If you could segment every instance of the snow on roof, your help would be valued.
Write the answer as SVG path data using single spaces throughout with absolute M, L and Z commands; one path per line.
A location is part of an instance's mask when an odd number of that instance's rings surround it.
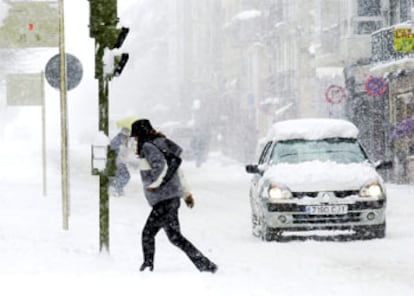
M 309 118 L 307 119 L 295 119 L 278 122 L 272 125 L 267 137 L 269 139 L 277 140 L 302 139 L 316 140 L 319 139 L 340 137 L 343 138 L 356 138 L 359 132 L 357 127 L 352 123 L 348 121 L 340 119 L 316 118 Z
M 232 18 L 232 21 L 239 20 L 245 20 L 254 18 L 258 17 L 262 15 L 262 12 L 258 10 L 246 10 L 248 11 L 243 11 L 239 13 Z
M 402 68 L 409 69 L 413 69 L 414 67 L 414 58 L 409 56 L 397 60 L 393 60 L 379 63 L 370 68 L 370 72 L 376 73 L 389 72 L 393 72 L 398 70 Z
M 414 24 L 410 21 L 407 21 L 403 23 L 399 23 L 392 26 L 395 29 L 404 29 L 408 28 L 411 29 L 413 25 Z
M 268 97 L 264 99 L 260 102 L 260 105 L 274 104 L 278 104 L 281 100 L 281 98 L 277 97 Z
M 343 76 L 343 72 L 344 68 L 342 67 L 320 67 L 316 68 L 316 75 L 318 78 L 331 77 L 339 76 Z
M 277 116 L 282 114 L 289 109 L 294 105 L 292 101 L 291 103 L 289 103 L 286 105 L 278 109 L 274 112 L 274 115 Z

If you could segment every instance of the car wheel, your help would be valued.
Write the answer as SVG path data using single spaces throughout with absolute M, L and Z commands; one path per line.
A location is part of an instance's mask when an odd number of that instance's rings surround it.
M 385 237 L 386 229 L 386 223 L 384 222 L 383 224 L 368 226 L 363 226 L 355 228 L 355 234 L 357 239 L 366 239 L 383 238 Z
M 278 229 L 273 229 L 272 232 L 273 239 L 278 242 L 284 241 L 283 240 L 282 231 Z
M 258 221 L 257 215 L 256 215 L 252 213 L 251 221 L 252 225 L 252 234 L 256 237 L 260 237 L 260 231 L 259 226 L 260 228 L 260 223 Z
M 259 219 L 260 223 L 260 238 L 264 241 L 270 241 L 274 240 L 274 234 L 271 228 L 267 226 L 266 222 L 265 222 L 263 217 Z
M 271 241 L 273 240 L 273 236 L 271 232 L 269 231 L 268 226 L 267 228 L 266 226 L 262 228 L 261 235 L 261 239 L 264 241 Z
M 384 222 L 383 224 L 377 225 L 372 227 L 371 232 L 373 233 L 373 237 L 376 238 L 384 238 L 386 233 L 386 223 Z

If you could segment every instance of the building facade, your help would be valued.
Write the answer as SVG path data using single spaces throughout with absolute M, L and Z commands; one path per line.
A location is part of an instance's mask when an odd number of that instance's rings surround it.
M 204 1 L 176 0 L 177 48 L 177 82 L 179 95 L 186 113 L 196 126 L 209 128 L 212 140 L 228 155 L 244 161 L 252 161 L 256 156 L 256 150 L 269 127 L 273 122 L 296 117 L 329 117 L 351 119 L 361 130 L 361 137 L 369 153 L 376 159 L 394 157 L 390 144 L 390 129 L 404 119 L 412 116 L 411 66 L 409 62 L 388 68 L 377 65 L 409 57 L 410 53 L 396 53 L 393 49 L 393 25 L 401 24 L 411 19 L 412 0 L 252 0 Z M 383 79 L 385 85 L 379 94 L 369 88 L 374 78 Z

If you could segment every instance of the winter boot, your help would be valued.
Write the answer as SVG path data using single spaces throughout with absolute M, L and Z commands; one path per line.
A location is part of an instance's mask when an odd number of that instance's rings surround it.
M 211 262 L 209 263 L 201 268 L 200 267 L 200 272 L 208 272 L 215 273 L 217 271 L 218 267 L 217 265 Z
M 154 267 L 152 262 L 145 262 L 141 265 L 140 270 L 141 272 L 145 270 L 148 267 L 151 272 L 153 271 Z

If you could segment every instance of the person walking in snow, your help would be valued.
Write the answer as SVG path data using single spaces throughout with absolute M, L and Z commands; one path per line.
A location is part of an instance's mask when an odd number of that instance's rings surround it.
M 148 119 L 142 119 L 134 122 L 131 129 L 131 137 L 135 137 L 137 144 L 137 154 L 139 158 L 140 173 L 144 189 L 145 196 L 152 209 L 144 227 L 142 233 L 142 245 L 144 261 L 140 267 L 140 271 L 144 271 L 147 267 L 152 272 L 154 267 L 155 241 L 155 236 L 161 228 L 164 230 L 170 242 L 182 250 L 190 259 L 199 271 L 216 272 L 217 266 L 205 256 L 189 241 L 181 234 L 178 213 L 181 198 L 184 198 L 186 205 L 191 209 L 194 205 L 194 201 L 191 193 L 185 188 L 186 184 L 183 180 L 182 174 L 179 169 L 173 167 L 173 158 L 179 155 L 182 150 L 179 146 L 159 132 L 154 129 Z
M 110 148 L 116 152 L 116 172 L 115 176 L 111 178 L 110 185 L 110 194 L 116 196 L 124 196 L 124 188 L 130 180 L 130 174 L 126 163 L 127 159 L 128 149 L 128 140 L 130 132 L 130 128 L 123 127 L 117 135 L 111 140 L 110 144 Z

